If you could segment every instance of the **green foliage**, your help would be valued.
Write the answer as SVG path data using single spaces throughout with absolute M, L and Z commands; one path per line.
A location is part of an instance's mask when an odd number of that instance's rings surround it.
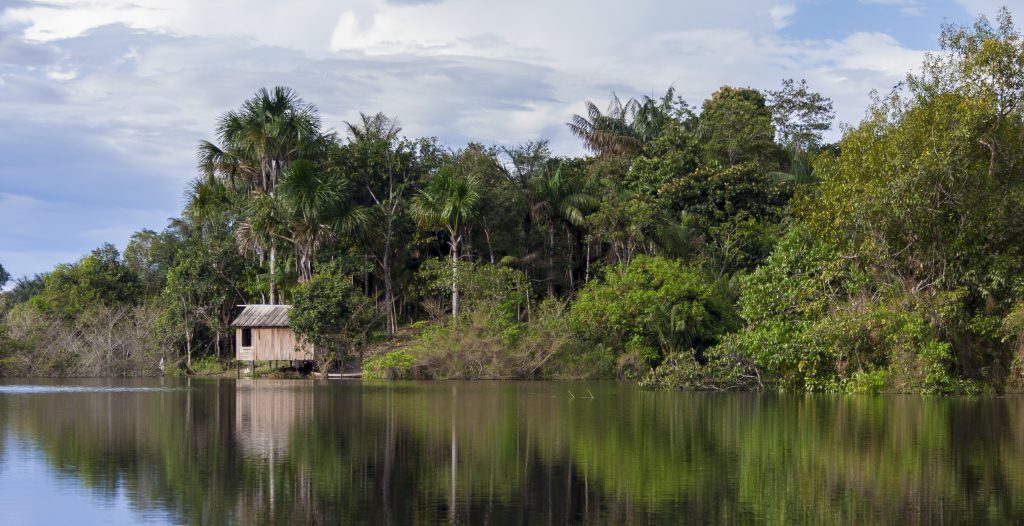
M 661 362 L 668 354 L 690 350 L 701 351 L 716 342 L 718 338 L 736 327 L 735 315 L 720 289 L 700 272 L 679 262 L 658 257 L 639 256 L 630 264 L 621 264 L 608 269 L 603 280 L 596 280 L 584 287 L 572 307 L 569 325 L 578 338 L 593 344 L 605 346 L 633 361 L 630 366 L 642 371 Z
M 646 388 L 697 391 L 727 391 L 764 389 L 758 368 L 746 357 L 726 352 L 720 346 L 705 351 L 700 362 L 693 351 L 676 352 L 667 356 L 663 363 L 647 372 L 639 381 L 639 385 Z
M 774 142 L 775 132 L 772 122 L 772 114 L 762 93 L 750 88 L 738 88 L 723 86 L 703 103 L 698 125 L 707 137 L 704 147 L 706 158 L 725 166 L 730 166 L 747 162 L 753 162 L 764 169 L 773 169 L 777 164 L 778 148 Z
M 133 234 L 125 250 L 123 259 L 125 267 L 137 275 L 142 289 L 142 296 L 150 297 L 160 293 L 164 286 L 168 271 L 173 266 L 179 246 L 180 239 L 171 230 L 160 233 L 145 228 Z
M 363 378 L 367 380 L 381 380 L 386 379 L 391 380 L 412 378 L 412 367 L 416 364 L 416 359 L 408 352 L 404 350 L 393 350 L 383 353 L 379 353 L 367 357 L 362 361 Z
M 0 264 L 0 289 L 11 279 L 11 276 L 7 270 Z
M 631 157 L 641 152 L 646 146 L 655 141 L 678 121 L 690 119 L 693 115 L 687 103 L 675 94 L 674 88 L 670 87 L 659 100 L 646 96 L 639 98 L 630 98 L 623 102 L 616 94 L 612 93 L 607 109 L 604 113 L 591 101 L 586 102 L 586 115 L 574 115 L 567 124 L 571 133 L 581 140 L 586 148 L 600 157 Z
M 412 202 L 412 214 L 426 227 L 448 230 L 451 244 L 457 244 L 457 239 L 463 232 L 463 228 L 475 217 L 480 196 L 479 180 L 473 174 L 459 174 L 455 166 L 446 166 L 430 179 L 427 185 Z
M 932 321 L 933 327 L 953 349 L 953 370 L 960 376 L 1001 384 L 1011 361 L 1008 347 L 999 340 L 993 328 L 1019 299 L 1024 268 L 1024 184 L 1018 175 L 1024 151 L 1018 138 L 1024 130 L 1018 65 L 1024 62 L 1019 35 L 1005 12 L 994 29 L 983 19 L 972 28 L 946 27 L 941 40 L 943 52 L 929 57 L 921 75 L 909 77 L 907 90 L 876 101 L 867 120 L 844 136 L 838 156 L 820 156 L 817 171 L 823 176 L 821 199 L 807 204 L 803 211 L 812 229 L 885 287 L 934 298 L 957 296 L 959 309 L 956 315 Z
M 901 289 L 879 283 L 875 276 L 858 271 L 854 262 L 844 257 L 832 246 L 814 239 L 806 227 L 798 226 L 785 236 L 765 265 L 744 279 L 740 313 L 747 324 L 743 331 L 727 337 L 714 352 L 749 359 L 761 372 L 763 382 L 788 390 L 834 391 L 959 392 L 975 390 L 974 385 L 957 380 L 954 373 L 952 347 L 942 339 L 938 328 L 949 324 L 962 308 L 962 295 L 955 293 L 943 294 Z
M 214 356 L 205 356 L 201 358 L 193 361 L 190 367 L 191 373 L 200 376 L 214 376 L 222 374 L 229 370 L 229 364 L 225 363 Z
M 36 307 L 49 314 L 72 319 L 92 306 L 99 304 L 110 306 L 118 304 L 136 304 L 141 298 L 141 286 L 138 275 L 124 264 L 117 249 L 109 244 L 105 244 L 74 264 L 62 264 L 43 277 L 44 285 L 43 292 L 33 297 L 31 301 Z
M 294 290 L 293 305 L 289 313 L 291 325 L 297 334 L 315 346 L 316 355 L 322 357 L 334 355 L 338 358 L 344 358 L 353 354 L 360 343 L 365 341 L 377 315 L 373 301 L 352 285 L 352 276 L 343 271 L 340 264 L 326 266 L 307 283 Z
M 466 310 L 458 324 L 435 324 L 424 329 L 410 345 L 408 351 L 416 360 L 417 375 L 438 379 L 537 379 L 547 377 L 592 377 L 606 372 L 602 365 L 581 361 L 567 326 L 565 305 L 558 301 L 548 300 L 541 304 L 531 318 L 524 322 L 494 317 L 492 310 L 478 303 L 475 308 Z
M 698 236 L 712 268 L 722 275 L 755 268 L 770 253 L 778 234 L 778 226 L 784 217 L 787 205 L 792 195 L 791 184 L 777 182 L 759 171 L 750 163 L 722 169 L 704 168 L 688 175 L 667 180 L 658 190 L 659 204 L 689 228 L 693 237 Z
M 528 282 L 522 272 L 508 267 L 486 264 L 475 265 L 465 262 L 457 262 L 458 269 L 454 274 L 457 280 L 456 284 L 461 292 L 461 300 L 466 309 L 493 322 L 497 326 L 507 326 L 522 319 L 528 306 Z M 450 294 L 452 289 L 452 263 L 446 260 L 431 260 L 424 263 L 417 275 L 417 281 L 423 288 L 423 296 Z
M 189 365 L 195 352 L 213 352 L 221 359 L 224 340 L 233 336 L 229 326 L 235 305 L 245 302 L 236 285 L 236 280 L 241 281 L 247 268 L 239 253 L 238 247 L 224 219 L 209 216 L 200 228 L 184 222 L 174 226 L 179 240 L 173 264 L 166 274 L 159 300 L 162 307 L 161 324 L 170 341 L 178 350 L 173 355 L 183 355 Z
M 791 79 L 783 79 L 781 89 L 768 92 L 769 106 L 780 145 L 801 152 L 813 151 L 821 146 L 823 132 L 829 130 L 834 114 L 832 100 L 809 90 L 806 80 L 801 79 L 798 83 Z
M 44 274 L 35 274 L 32 278 L 24 277 L 15 279 L 15 284 L 11 289 L 3 294 L 3 298 L 13 304 L 23 303 L 42 293 L 45 287 Z

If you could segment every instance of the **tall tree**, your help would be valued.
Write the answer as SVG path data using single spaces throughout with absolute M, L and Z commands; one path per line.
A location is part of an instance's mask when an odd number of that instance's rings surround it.
M 583 141 L 585 147 L 598 156 L 617 155 L 633 156 L 641 152 L 645 144 L 657 138 L 671 121 L 685 118 L 690 112 L 685 102 L 675 95 L 674 88 L 670 87 L 662 98 L 656 99 L 645 96 L 639 99 L 633 98 L 623 101 L 613 92 L 607 109 L 604 113 L 591 100 L 585 103 L 586 115 L 574 115 L 567 124 L 572 134 Z
M 581 140 L 587 149 L 599 156 L 612 155 L 635 155 L 642 149 L 643 139 L 633 125 L 643 103 L 632 97 L 624 102 L 613 92 L 606 112 L 602 112 L 595 103 L 589 101 L 585 103 L 586 115 L 574 115 L 567 124 L 572 134 Z
M 582 181 L 564 174 L 560 166 L 553 168 L 549 168 L 529 181 L 534 203 L 530 211 L 547 228 L 547 263 L 548 269 L 547 290 L 550 297 L 554 297 L 555 271 L 554 255 L 556 250 L 555 233 L 558 228 L 562 227 L 570 241 L 572 234 L 568 227 L 572 226 L 577 227 L 584 225 L 584 211 L 596 204 L 596 199 L 584 192 Z M 568 275 L 571 286 L 572 277 L 571 252 L 574 248 L 570 242 L 568 247 L 569 253 Z
M 198 155 L 200 169 L 209 176 L 218 176 L 228 181 L 231 187 L 252 194 L 261 193 L 273 196 L 277 185 L 284 171 L 291 162 L 322 150 L 325 139 L 320 132 L 321 121 L 316 107 L 307 103 L 292 89 L 280 86 L 269 90 L 261 88 L 237 110 L 224 113 L 219 120 L 216 131 L 219 145 L 206 141 L 200 143 Z M 268 244 L 255 246 L 261 262 L 265 251 L 269 254 L 269 303 L 278 303 L 276 274 L 278 238 L 272 235 L 262 237 Z
M 531 265 L 538 255 L 533 247 L 535 213 L 533 213 L 535 202 L 534 195 L 530 188 L 530 181 L 539 176 L 546 170 L 551 159 L 551 153 L 548 141 L 531 141 L 512 147 L 502 147 L 499 151 L 500 158 L 498 164 L 510 186 L 518 195 L 519 213 L 522 231 L 522 252 L 514 259 L 522 268 L 528 279 L 531 275 Z
M 459 307 L 458 266 L 460 255 L 460 247 L 465 233 L 471 222 L 478 214 L 477 206 L 480 199 L 479 183 L 475 176 L 458 174 L 453 166 L 444 166 L 432 177 L 425 188 L 418 193 L 413 200 L 411 210 L 422 226 L 429 228 L 443 228 L 447 233 L 452 269 L 452 318 L 457 320 Z
M 779 143 L 800 152 L 809 152 L 821 146 L 823 133 L 830 129 L 835 115 L 831 99 L 823 96 L 819 93 L 810 91 L 805 78 L 796 83 L 793 79 L 784 79 L 780 90 L 768 91 L 768 104 Z
M 381 113 L 370 115 L 360 113 L 360 121 L 346 123 L 350 140 L 342 151 L 347 172 L 360 188 L 370 218 L 365 225 L 362 245 L 371 255 L 384 287 L 384 304 L 385 320 L 388 337 L 392 337 L 397 329 L 395 278 L 396 266 L 413 229 L 407 215 L 408 199 L 417 183 L 434 162 L 438 154 L 436 146 L 432 140 L 409 141 L 400 138 L 401 127 L 398 121 Z
M 142 292 L 145 297 L 151 297 L 159 294 L 164 286 L 168 270 L 173 265 L 180 241 L 171 230 L 158 233 L 149 229 L 143 229 L 133 234 L 125 250 L 123 257 L 125 265 L 133 272 L 137 274 L 142 286 Z

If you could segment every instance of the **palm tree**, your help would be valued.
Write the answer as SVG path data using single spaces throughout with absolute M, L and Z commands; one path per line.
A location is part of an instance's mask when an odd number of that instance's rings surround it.
M 234 233 L 241 254 L 251 254 L 256 257 L 260 266 L 268 265 L 269 303 L 274 304 L 277 300 L 276 247 L 279 240 L 286 239 L 281 219 L 285 216 L 279 199 L 269 194 L 261 192 L 253 192 L 241 205 L 241 215 L 245 218 L 236 225 Z
M 224 183 L 218 178 L 195 178 L 190 182 L 186 191 L 186 202 L 184 214 L 193 224 L 203 227 L 209 223 L 221 218 L 233 205 L 232 194 Z
M 355 206 L 350 183 L 332 171 L 323 169 L 312 161 L 300 160 L 292 163 L 285 170 L 280 181 L 278 194 L 291 231 L 290 240 L 295 248 L 299 283 L 304 283 L 311 279 L 316 251 L 326 242 L 336 237 L 340 233 L 349 232 L 366 218 L 362 209 Z
M 572 134 L 584 142 L 585 147 L 599 156 L 612 155 L 638 155 L 645 144 L 656 138 L 671 120 L 682 117 L 687 110 L 685 103 L 675 95 L 674 88 L 670 87 L 660 100 L 645 96 L 640 99 L 630 98 L 624 102 L 613 92 L 607 109 L 604 113 L 591 101 L 586 102 L 586 116 L 574 115 L 567 124 Z
M 567 238 L 571 240 L 572 233 L 570 227 L 578 227 L 584 224 L 584 211 L 596 204 L 596 198 L 584 192 L 580 179 L 564 176 L 560 165 L 554 169 L 549 168 L 529 180 L 529 188 L 533 203 L 531 210 L 532 216 L 547 226 L 548 295 L 554 297 L 554 272 L 555 230 L 560 225 L 564 227 Z M 571 284 L 572 269 L 568 269 Z
M 452 167 L 444 167 L 429 181 L 428 185 L 415 196 L 411 204 L 411 212 L 420 224 L 427 228 L 443 228 L 448 232 L 450 253 L 452 265 L 452 319 L 457 319 L 459 306 L 458 270 L 459 250 L 464 231 L 477 214 L 477 206 L 481 197 L 478 179 L 471 175 L 458 175 Z
M 321 120 L 315 107 L 303 101 L 293 89 L 278 86 L 270 90 L 262 87 L 236 111 L 229 111 L 221 116 L 216 129 L 219 145 L 206 141 L 201 142 L 198 149 L 199 169 L 208 176 L 222 178 L 234 189 L 250 195 L 264 194 L 272 198 L 282 174 L 292 161 L 320 152 L 326 139 L 320 132 Z M 242 234 L 246 242 L 264 241 L 270 244 L 258 251 L 262 265 L 264 251 L 269 252 L 270 268 L 269 303 L 277 303 L 275 267 L 278 237 Z
M 346 121 L 346 128 L 354 141 L 383 141 L 387 143 L 391 143 L 398 139 L 399 134 L 402 129 L 399 121 L 380 112 L 370 115 L 360 112 L 360 121 L 356 123 L 351 123 Z
M 586 102 L 586 116 L 574 115 L 567 125 L 572 133 L 583 142 L 586 148 L 600 156 L 634 154 L 640 151 L 642 144 L 631 125 L 633 119 L 640 107 L 640 103 L 635 99 L 629 99 L 624 103 L 613 93 L 607 110 L 604 114 L 591 100 Z

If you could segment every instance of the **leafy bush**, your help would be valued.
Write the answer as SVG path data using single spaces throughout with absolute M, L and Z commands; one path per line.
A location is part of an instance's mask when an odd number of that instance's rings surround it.
M 367 335 L 377 315 L 373 301 L 352 285 L 352 277 L 343 271 L 339 264 L 330 264 L 324 266 L 310 281 L 296 288 L 293 295 L 293 306 L 289 313 L 291 325 L 298 335 L 315 346 L 315 357 L 322 369 L 337 357 L 346 358 L 362 343 L 366 341 Z
M 205 356 L 198 359 L 193 360 L 190 368 L 193 374 L 200 375 L 216 375 L 221 374 L 228 370 L 228 365 L 220 361 L 214 356 Z
M 750 360 L 734 355 L 723 355 L 720 348 L 707 350 L 704 364 L 698 361 L 691 351 L 670 354 L 661 365 L 649 371 L 639 382 L 641 387 L 663 389 L 709 391 L 724 391 L 754 389 L 764 389 L 759 372 Z
M 365 358 L 362 363 L 363 378 L 368 380 L 395 379 L 407 379 L 412 377 L 412 369 L 416 364 L 416 360 L 407 350 L 393 350 L 388 352 L 376 354 Z
M 425 328 L 409 345 L 408 354 L 415 358 L 416 374 L 438 379 L 534 379 L 546 377 L 590 377 L 595 375 L 598 368 L 582 362 L 568 363 L 561 361 L 575 356 L 573 343 L 568 330 L 564 303 L 548 300 L 536 307 L 530 320 L 525 322 L 496 323 L 489 309 L 480 306 L 464 315 L 458 324 L 435 324 Z
M 67 318 L 72 318 L 99 304 L 110 306 L 125 304 L 137 304 L 141 297 L 141 288 L 138 276 L 124 264 L 119 252 L 111 244 L 105 244 L 73 264 L 62 264 L 43 277 L 44 289 L 30 300 L 35 306 L 47 313 Z
M 698 360 L 702 360 L 702 351 L 717 342 L 719 337 L 737 327 L 737 319 L 720 286 L 706 278 L 699 270 L 686 266 L 680 262 L 657 257 L 640 256 L 630 264 L 621 264 L 610 268 L 602 280 L 591 281 L 581 292 L 570 313 L 569 325 L 574 335 L 587 344 L 609 348 L 619 357 L 620 367 L 642 371 L 661 362 L 669 354 L 694 350 Z
M 882 391 L 939 393 L 972 391 L 977 388 L 971 383 L 959 380 L 953 372 L 953 350 L 951 344 L 941 338 L 939 328 L 953 325 L 962 310 L 963 294 L 958 292 L 922 291 L 904 288 L 900 282 L 885 281 L 861 271 L 847 258 L 843 258 L 835 248 L 818 240 L 799 224 L 785 236 L 765 265 L 743 280 L 740 314 L 747 323 L 743 331 L 724 338 L 714 353 L 747 358 L 759 369 L 763 382 L 787 390 L 874 392 Z

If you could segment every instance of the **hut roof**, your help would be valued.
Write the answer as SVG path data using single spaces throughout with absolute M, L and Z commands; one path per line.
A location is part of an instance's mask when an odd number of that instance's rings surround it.
M 291 307 L 290 305 L 246 305 L 244 309 L 231 325 L 235 327 L 289 327 L 289 323 L 288 312 Z

